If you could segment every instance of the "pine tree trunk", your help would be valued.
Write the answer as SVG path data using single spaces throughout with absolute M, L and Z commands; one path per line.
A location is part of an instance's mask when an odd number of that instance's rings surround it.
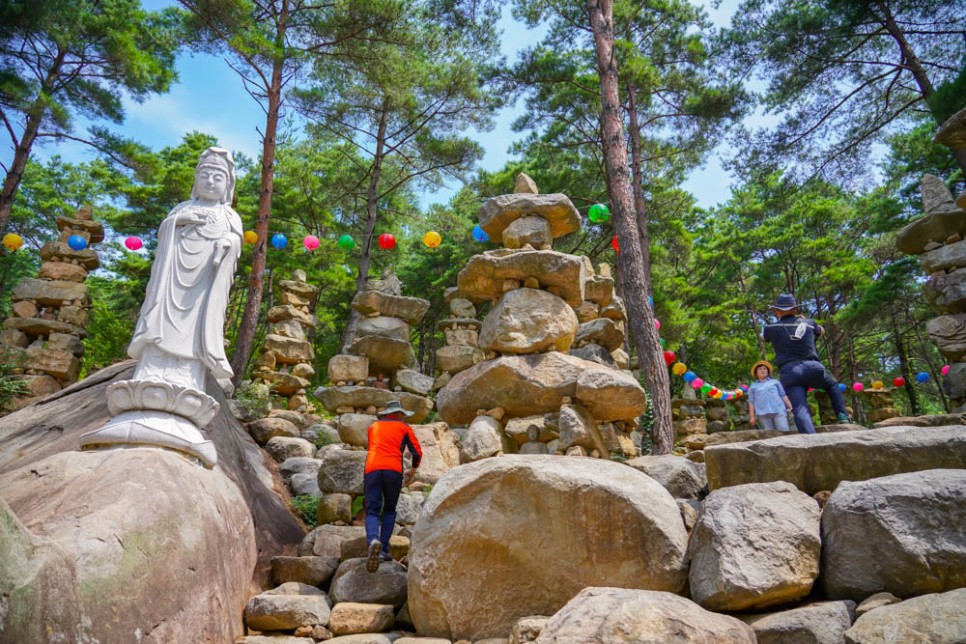
M 652 400 L 655 419 L 652 432 L 653 454 L 667 454 L 671 452 L 673 441 L 668 373 L 664 361 L 652 310 L 647 301 L 647 290 L 649 268 L 642 246 L 632 195 L 619 96 L 617 67 L 614 53 L 613 0 L 592 0 L 587 6 L 596 47 L 596 54 L 601 86 L 601 125 L 604 156 L 613 217 L 621 251 L 617 260 L 621 263 L 630 330 L 639 358 L 639 366 L 644 375 Z
M 376 138 L 376 148 L 367 193 L 366 220 L 360 258 L 357 265 L 358 269 L 355 294 L 362 292 L 367 286 L 375 228 L 378 221 L 378 188 L 385 151 L 386 136 L 389 110 L 389 99 L 385 98 L 383 102 L 383 109 Z M 342 352 L 346 354 L 354 339 L 362 316 L 354 309 L 350 309 L 349 318 L 341 338 Z
M 55 82 L 60 77 L 60 71 L 67 53 L 60 49 L 41 86 L 38 96 L 27 112 L 26 124 L 24 131 L 18 140 L 13 140 L 15 147 L 14 156 L 5 177 L 0 195 L 0 236 L 3 235 L 10 218 L 13 204 L 20 186 L 25 168 L 30 156 L 33 145 L 35 141 L 46 112 L 47 98 L 50 94 Z
M 284 53 L 278 50 L 273 65 L 270 86 L 267 90 L 268 103 L 263 144 L 260 189 L 255 231 L 259 238 L 254 245 L 247 301 L 237 336 L 231 364 L 234 372 L 233 382 L 237 388 L 243 377 L 252 352 L 252 345 L 261 307 L 263 294 L 263 274 L 266 266 L 269 226 L 274 186 L 274 166 L 277 130 L 282 97 L 282 79 L 284 63 Z M 288 1 L 284 0 L 279 18 L 276 42 L 283 46 L 288 17 Z

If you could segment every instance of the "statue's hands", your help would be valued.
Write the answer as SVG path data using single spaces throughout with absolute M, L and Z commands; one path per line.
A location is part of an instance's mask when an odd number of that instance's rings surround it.
M 179 214 L 175 222 L 176 226 L 193 225 L 200 225 L 206 223 L 206 218 L 204 214 L 195 212 L 184 212 Z

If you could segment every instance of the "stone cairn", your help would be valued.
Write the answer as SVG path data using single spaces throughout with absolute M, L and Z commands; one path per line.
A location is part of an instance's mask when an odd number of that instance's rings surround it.
M 338 415 L 337 426 L 343 442 L 359 447 L 367 447 L 366 429 L 376 418 L 375 414 L 393 400 L 398 400 L 404 408 L 415 413 L 408 419 L 412 423 L 418 423 L 426 418 L 434 406 L 429 396 L 434 380 L 414 369 L 415 356 L 409 340 L 411 325 L 418 324 L 431 305 L 426 299 L 401 296 L 402 283 L 388 271 L 382 279 L 370 281 L 369 288 L 358 293 L 353 300 L 352 307 L 363 316 L 348 352 L 334 356 L 328 363 L 328 378 L 330 386 L 317 389 L 316 395 L 327 410 Z
M 314 312 L 319 292 L 318 287 L 308 284 L 305 271 L 295 269 L 290 280 L 280 280 L 279 285 L 279 304 L 271 308 L 268 313 L 269 328 L 260 357 L 256 362 L 252 375 L 252 379 L 268 384 L 272 392 L 288 399 L 287 409 L 304 413 L 309 407 L 306 391 L 315 372 L 313 367 L 314 351 L 307 334 L 319 324 Z
M 452 317 L 441 320 L 437 327 L 444 332 L 445 345 L 436 351 L 436 364 L 439 375 L 434 382 L 433 389 L 438 390 L 445 386 L 454 375 L 485 360 L 485 354 L 479 347 L 479 332 L 482 325 L 477 318 L 476 308 L 472 302 L 461 295 L 457 287 L 449 287 L 444 294 L 444 301 L 449 307 Z
M 951 364 L 951 368 L 943 380 L 943 388 L 950 401 L 951 412 L 966 412 L 966 300 L 966 192 L 955 201 L 942 179 L 932 175 L 924 175 L 921 185 L 924 216 L 906 225 L 897 235 L 896 246 L 903 253 L 919 256 L 919 261 L 928 276 L 923 288 L 927 301 L 941 315 L 929 321 L 926 326 L 930 338 L 942 354 Z M 949 119 L 940 129 L 935 140 L 955 150 L 966 149 L 966 110 L 962 110 Z
M 77 381 L 84 349 L 82 342 L 89 321 L 90 299 L 85 281 L 88 273 L 99 266 L 98 254 L 90 247 L 104 239 L 103 225 L 93 220 L 91 206 L 84 206 L 76 212 L 74 218 L 59 217 L 55 220 L 61 235 L 58 240 L 47 242 L 40 251 L 42 261 L 38 277 L 24 279 L 13 290 L 13 316 L 6 320 L 0 333 L 0 349 L 6 361 L 16 365 L 15 371 L 27 385 L 30 393 L 13 401 L 13 408 L 18 409 L 41 397 L 51 394 Z M 89 245 L 82 250 L 73 250 L 66 241 L 72 236 L 83 237 Z
M 645 407 L 644 390 L 631 374 L 620 369 L 628 363 L 623 347 L 626 314 L 622 301 L 613 294 L 613 281 L 606 266 L 595 275 L 590 259 L 553 251 L 552 240 L 577 230 L 581 224 L 578 211 L 564 194 L 539 194 L 531 178 L 519 174 L 514 193 L 493 198 L 479 208 L 479 224 L 492 240 L 502 242 L 504 248 L 474 255 L 458 276 L 457 293 L 451 293 L 450 310 L 469 327 L 468 304 L 491 303 L 477 336 L 478 348 L 467 343 L 473 335 L 453 321 L 448 328 L 455 333 L 442 350 L 468 356 L 453 375 L 444 359 L 437 405 L 440 417 L 452 426 L 469 426 L 455 431 L 461 435 L 461 461 L 465 463 L 507 453 L 587 455 L 608 458 L 613 454 L 629 457 L 637 453 L 631 435 Z M 474 364 L 478 351 L 485 352 L 482 361 Z

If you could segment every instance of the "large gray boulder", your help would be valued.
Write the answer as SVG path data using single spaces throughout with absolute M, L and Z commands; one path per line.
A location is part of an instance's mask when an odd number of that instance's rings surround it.
M 966 640 L 966 587 L 944 593 L 925 595 L 894 604 L 880 607 L 861 616 L 845 634 L 845 643 L 850 644 L 880 644 L 886 642 L 919 642 L 931 644 L 960 644 Z
M 338 449 L 333 449 L 324 453 L 318 473 L 319 489 L 325 493 L 340 493 L 354 495 L 363 495 L 364 471 L 367 452 Z
M 406 602 L 407 592 L 407 571 L 399 562 L 391 561 L 381 563 L 377 571 L 373 573 L 366 571 L 366 558 L 352 558 L 342 562 L 332 581 L 329 595 L 335 603 L 344 602 L 379 604 L 390 604 L 398 609 Z
M 736 486 L 714 491 L 703 502 L 689 544 L 691 597 L 704 608 L 725 611 L 754 610 L 787 603 L 808 595 L 818 574 L 821 544 L 819 536 L 819 509 L 814 500 L 787 482 Z
M 133 374 L 134 361 L 108 367 L 34 405 L 0 419 L 0 515 L 0 641 L 20 642 L 133 641 L 139 632 L 143 643 L 182 641 L 231 641 L 244 633 L 241 618 L 251 584 L 267 584 L 271 559 L 305 533 L 273 488 L 277 483 L 262 452 L 232 415 L 223 392 L 212 381 L 206 392 L 218 401 L 222 410 L 205 429 L 218 450 L 218 467 L 208 471 L 177 453 L 150 447 L 76 453 L 81 434 L 101 426 L 112 416 L 107 408 L 106 387 Z
M 474 255 L 458 275 L 458 289 L 474 302 L 482 302 L 499 298 L 503 295 L 505 280 L 514 280 L 521 283 L 530 278 L 536 278 L 542 288 L 551 288 L 571 306 L 579 307 L 584 299 L 584 287 L 587 276 L 584 263 L 579 257 L 550 250 L 521 250 L 499 249 Z
M 747 483 L 787 481 L 809 494 L 824 490 L 834 490 L 841 481 L 861 481 L 900 473 L 942 468 L 966 468 L 966 425 L 933 428 L 894 427 L 860 431 L 852 431 L 813 435 L 800 434 L 758 441 L 708 447 L 704 451 L 710 490 Z
M 822 644 L 840 644 L 844 641 L 845 633 L 852 625 L 856 607 L 854 602 L 846 600 L 814 603 L 784 611 L 745 618 L 746 622 L 754 629 L 758 644 L 793 644 L 797 643 Z
M 704 463 L 698 463 L 676 455 L 647 455 L 628 460 L 626 464 L 646 474 L 665 487 L 674 498 L 696 499 L 707 491 L 707 479 Z
M 548 620 L 535 641 L 539 644 L 604 643 L 609 644 L 687 644 L 698 642 L 721 644 L 754 644 L 756 640 L 753 629 L 736 618 L 707 611 L 687 599 L 668 592 L 607 587 L 585 588 Z
M 422 425 L 411 426 L 423 451 L 423 457 L 419 467 L 416 472 L 415 481 L 430 484 L 435 484 L 443 474 L 460 464 L 459 436 L 445 423 L 440 422 Z
M 413 532 L 409 563 L 409 610 L 419 633 L 456 640 L 506 636 L 521 616 L 553 614 L 583 588 L 605 584 L 677 592 L 683 588 L 686 576 L 685 554 L 687 535 L 676 504 L 664 488 L 648 477 L 620 464 L 585 458 L 511 455 L 462 466 L 444 475 L 432 490 Z
M 886 591 L 901 597 L 947 591 L 966 586 L 966 470 L 945 469 L 902 474 L 854 483 L 844 482 L 836 489 L 825 506 L 822 518 L 823 551 L 822 556 L 822 584 L 829 597 L 861 600 L 875 593 Z

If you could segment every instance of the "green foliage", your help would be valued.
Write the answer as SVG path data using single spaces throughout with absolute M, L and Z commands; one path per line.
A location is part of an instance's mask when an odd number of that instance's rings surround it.
M 365 497 L 361 495 L 354 498 L 352 504 L 352 516 L 355 517 L 363 510 Z
M 0 410 L 4 409 L 9 402 L 16 396 L 21 396 L 29 393 L 26 383 L 10 373 L 16 366 L 5 362 L 0 362 Z
M 962 34 L 966 21 L 961 3 L 954 0 L 891 0 L 873 3 L 862 0 L 811 0 L 793 3 L 780 0 L 745 0 L 736 13 L 731 27 L 720 41 L 729 53 L 732 73 L 742 75 L 752 73 L 768 84 L 761 97 L 764 111 L 778 115 L 781 121 L 776 128 L 741 134 L 744 151 L 738 158 L 740 167 L 775 168 L 797 163 L 807 177 L 817 172 L 833 181 L 844 173 L 859 174 L 868 171 L 868 147 L 916 120 L 923 111 L 929 114 L 934 126 L 963 105 L 966 98 L 961 69 L 966 51 Z
M 303 495 L 291 497 L 291 505 L 299 514 L 310 529 L 314 529 L 317 524 L 317 520 L 316 511 L 318 506 L 319 498 L 312 495 Z
M 267 416 L 271 408 L 271 398 L 269 386 L 266 383 L 258 381 L 243 381 L 241 385 L 234 391 L 233 399 L 242 406 L 249 418 L 261 418 Z

